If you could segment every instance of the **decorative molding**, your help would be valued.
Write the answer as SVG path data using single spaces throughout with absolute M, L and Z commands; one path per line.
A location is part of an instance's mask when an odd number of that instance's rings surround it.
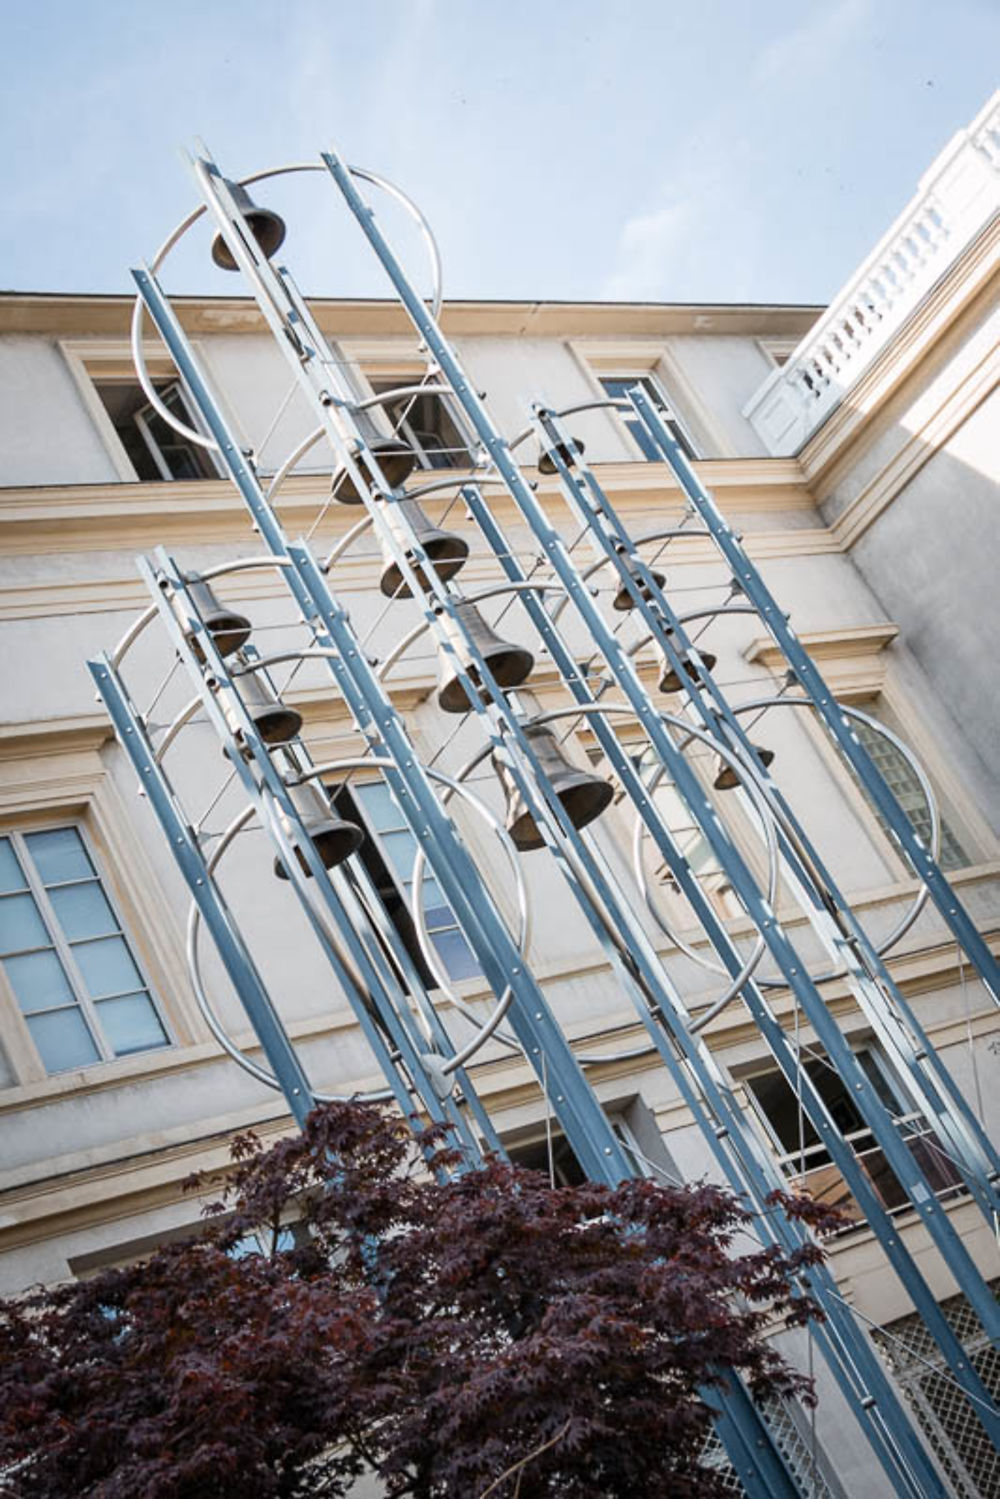
M 804 633 L 798 637 L 810 655 L 822 668 L 825 677 L 836 697 L 847 702 L 862 702 L 877 697 L 883 689 L 887 666 L 883 654 L 900 633 L 898 625 L 888 623 L 877 625 L 868 625 Z M 785 656 L 769 637 L 757 637 L 741 653 L 749 663 L 762 666 L 778 676 L 785 672 Z
M 909 436 L 900 448 L 834 521 L 831 530 L 845 550 L 849 550 L 964 423 L 1000 383 L 1000 347 L 993 347 Z

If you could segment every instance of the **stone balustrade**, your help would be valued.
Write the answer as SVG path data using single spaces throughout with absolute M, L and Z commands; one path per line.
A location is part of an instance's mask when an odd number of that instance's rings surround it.
M 1000 210 L 1000 90 L 965 130 L 959 131 L 922 178 L 916 195 L 785 364 L 773 372 L 745 406 L 744 412 L 773 457 L 796 453 L 868 368 L 892 336 L 961 253 Z

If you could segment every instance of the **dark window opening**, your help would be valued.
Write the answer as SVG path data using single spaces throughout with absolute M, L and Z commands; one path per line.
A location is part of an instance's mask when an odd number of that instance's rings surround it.
M 780 1151 L 782 1167 L 796 1189 L 840 1209 L 852 1223 L 862 1224 L 865 1216 L 806 1115 L 793 1089 L 778 1070 L 747 1078 L 747 1085 Z M 804 1061 L 802 1070 L 811 1079 L 840 1133 L 846 1138 L 884 1208 L 891 1210 L 907 1207 L 910 1200 L 864 1122 L 849 1085 L 829 1063 L 817 1057 Z M 899 1133 L 932 1188 L 937 1194 L 954 1187 L 960 1175 L 921 1115 L 906 1112 L 872 1052 L 862 1050 L 857 1058 L 880 1100 L 894 1120 Z
M 416 452 L 419 466 L 426 469 L 469 468 L 473 463 L 473 456 L 458 424 L 449 409 L 446 399 L 438 395 L 427 394 L 400 398 L 382 408 L 394 434 L 410 444 Z M 394 379 L 370 381 L 374 393 L 381 394 L 407 383 L 398 377 Z
M 651 376 L 626 376 L 622 377 L 601 377 L 600 383 L 608 397 L 614 400 L 627 400 L 628 392 L 637 386 L 641 388 L 657 409 L 665 425 L 686 456 L 693 461 L 700 456 L 690 435 L 680 418 Z M 646 461 L 661 462 L 661 456 L 643 424 L 638 418 L 622 411 L 619 416 Z
M 208 450 L 175 430 L 154 408 L 140 384 L 122 381 L 94 382 L 95 388 L 134 469 L 141 481 L 183 480 L 219 477 Z M 196 426 L 179 381 L 168 379 L 154 382 L 154 388 L 166 408 L 179 420 L 190 426 Z

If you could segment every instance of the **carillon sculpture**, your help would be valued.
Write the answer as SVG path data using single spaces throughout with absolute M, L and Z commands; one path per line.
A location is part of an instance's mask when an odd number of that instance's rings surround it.
M 191 574 L 162 552 L 138 563 L 153 602 L 113 652 L 89 663 L 93 678 L 193 897 L 189 959 L 196 996 L 219 1043 L 256 1077 L 281 1090 L 300 1123 L 318 1098 L 217 881 L 237 833 L 255 818 L 273 843 L 273 869 L 300 904 L 401 1109 L 450 1126 L 469 1163 L 501 1147 L 469 1066 L 489 1046 L 524 1056 L 586 1174 L 612 1184 L 637 1171 L 586 1080 L 592 1058 L 572 1050 L 525 958 L 529 911 L 522 859 L 550 858 L 602 947 L 611 975 L 672 1079 L 725 1179 L 757 1209 L 756 1232 L 788 1251 L 807 1241 L 803 1226 L 768 1203 L 787 1184 L 702 1035 L 707 1022 L 731 1004 L 749 1012 L 960 1387 L 996 1442 L 1000 1427 L 989 1395 L 775 1011 L 772 994 L 786 992 L 855 1099 L 860 1116 L 987 1333 L 1000 1335 L 999 1310 L 913 1152 L 825 1002 L 815 975 L 774 911 L 779 878 L 877 1037 L 906 1095 L 949 1157 L 970 1198 L 993 1224 L 1000 1162 L 963 1095 L 938 1058 L 883 960 L 912 917 L 879 945 L 867 936 L 770 771 L 774 751 L 749 739 L 745 715 L 789 707 L 813 715 L 878 810 L 921 884 L 914 908 L 932 901 L 994 998 L 1000 998 L 998 965 L 936 863 L 941 827 L 929 788 L 934 847 L 925 847 L 862 744 L 855 724 L 889 732 L 834 699 L 771 593 L 640 383 L 623 399 L 592 401 L 561 412 L 537 405 L 524 432 L 505 439 L 440 326 L 439 253 L 423 217 L 398 187 L 327 152 L 312 163 L 230 180 L 204 152 L 191 164 L 203 201 L 134 277 L 138 291 L 132 341 L 139 378 L 154 409 L 188 440 L 208 448 L 243 500 L 264 550 Z M 427 364 L 425 377 L 361 402 L 287 267 L 273 259 L 287 238 L 283 220 L 254 200 L 267 178 L 312 172 L 346 204 L 414 325 Z M 180 237 L 205 213 L 215 228 L 212 260 L 243 277 L 312 415 L 314 428 L 265 487 L 159 281 L 160 267 Z M 896 1494 L 941 1497 L 948 1491 L 872 1346 L 824 1265 L 800 1277 L 826 1313 L 813 1337 Z M 591 409 L 616 411 L 641 430 L 684 497 L 682 525 L 632 537 L 564 420 Z M 340 790 L 359 772 L 383 782 L 418 848 L 410 912 L 421 964 L 391 922 Z M 706 1395 L 734 1472 L 752 1499 L 817 1492 L 812 1477 L 794 1473 L 772 1424 L 736 1378 Z M 387 688 L 395 664 L 425 636 L 438 652 L 442 743 L 454 735 L 457 714 L 477 724 L 480 748 L 460 771 L 447 773 L 418 754 Z M 212 848 L 170 779 L 170 752 L 199 714 L 212 725 L 247 805 Z M 780 650 L 788 672 L 785 692 L 750 704 L 729 702 L 700 634 L 729 613 L 752 614 Z M 712 949 L 677 946 L 723 980 L 709 1007 L 691 1011 L 638 913 L 644 902 L 669 939 L 677 941 L 650 889 L 642 852 L 648 839 Z M 476 439 L 469 469 L 418 482 L 418 455 L 398 431 L 376 436 L 375 418 L 422 394 L 449 400 Z M 317 447 L 328 454 L 328 502 L 357 508 L 359 520 L 325 558 L 285 534 L 274 505 L 282 481 Z M 319 669 L 367 747 L 363 754 L 316 763 L 301 740 L 302 715 L 282 701 L 270 672 L 283 661 Z M 338 568 L 366 534 L 384 558 L 378 597 L 390 611 L 408 599 L 421 621 L 378 663 L 338 594 Z M 446 1018 L 424 978 L 449 993 L 422 907 L 423 871 L 432 874 L 494 997 L 485 1020 L 456 999 Z M 655 787 L 665 783 L 681 801 L 756 933 L 749 955 L 738 949 L 674 836 Z M 730 595 L 719 608 L 680 613 L 659 556 L 677 535 L 702 537 L 726 569 Z M 264 568 L 294 608 L 302 644 L 269 654 L 249 605 L 231 609 L 217 595 Z M 148 632 L 160 632 L 194 687 L 195 699 L 166 728 L 156 725 L 135 651 Z M 220 1025 L 202 979 L 197 944 L 205 926 L 267 1057 L 266 1069 L 242 1054 Z M 415 219 L 430 253 L 433 287 L 426 302 L 404 271 L 361 188 L 385 192 Z M 511 924 L 449 811 L 459 803 L 498 840 L 514 872 L 519 916 Z M 147 315 L 177 368 L 199 426 L 188 426 L 164 405 L 145 369 L 142 322 Z M 555 479 L 594 561 L 582 569 L 517 460 L 529 440 L 538 473 Z M 759 824 L 768 856 L 763 880 L 748 867 L 712 793 L 739 788 Z M 606 857 L 594 832 L 614 798 L 635 818 L 634 885 Z M 542 658 L 568 701 L 541 712 L 529 692 Z M 453 532 L 422 508 L 436 493 L 460 504 L 469 527 Z M 473 771 L 500 779 L 507 817 L 498 819 L 472 789 Z M 567 738 L 582 721 L 602 756 L 596 769 L 576 763 Z M 530 545 L 514 546 L 489 499 L 498 491 Z M 661 665 L 656 691 L 645 687 L 635 652 L 649 643 Z M 615 729 L 636 723 L 644 737 L 643 766 Z M 692 764 L 692 756 L 714 757 L 708 788 Z M 476 587 L 461 587 L 468 560 L 476 560 Z M 640 629 L 637 646 L 623 646 L 622 625 Z

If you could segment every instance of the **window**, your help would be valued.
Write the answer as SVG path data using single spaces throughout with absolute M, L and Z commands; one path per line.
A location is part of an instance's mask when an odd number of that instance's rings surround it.
M 402 397 L 383 408 L 395 434 L 410 444 L 417 454 L 419 466 L 426 469 L 469 468 L 475 460 L 467 442 L 444 397 L 433 394 Z M 370 381 L 373 393 L 381 394 L 412 381 L 403 376 L 390 379 L 374 379 Z
M 219 475 L 208 451 L 172 428 L 154 408 L 140 385 L 134 381 L 94 379 L 94 387 L 135 472 L 137 478 L 144 481 L 214 478 Z M 154 387 L 162 402 L 173 415 L 190 426 L 198 427 L 180 382 L 174 378 L 154 381 Z
M 743 910 L 709 843 L 667 774 L 663 774 L 655 786 L 654 800 L 672 835 L 718 915 L 724 918 L 741 915 Z M 646 856 L 656 859 L 653 877 L 668 895 L 675 896 L 686 912 L 688 925 L 692 918 L 686 901 L 680 894 L 679 886 L 665 861 L 659 859 L 658 852 L 652 845 L 652 852 Z M 631 757 L 643 781 L 648 785 L 661 767 L 660 758 L 652 745 L 645 743 L 642 748 L 636 748 Z
M 780 1071 L 775 1069 L 747 1078 L 747 1091 L 780 1155 L 780 1162 L 793 1186 L 818 1200 L 840 1209 L 851 1222 L 862 1223 L 865 1217 L 798 1102 L 798 1098 Z M 815 1086 L 841 1134 L 848 1140 L 883 1206 L 890 1210 L 907 1207 L 909 1200 L 866 1126 L 847 1084 L 828 1061 L 816 1055 L 803 1061 L 803 1069 Z M 959 1179 L 957 1171 L 919 1113 L 907 1113 L 878 1056 L 869 1049 L 858 1052 L 858 1060 L 932 1188 L 940 1193 L 954 1186 Z
M 930 813 L 920 783 L 907 760 L 887 738 L 859 720 L 853 720 L 853 728 L 902 807 L 914 831 L 929 850 L 931 844 L 931 822 Z M 946 871 L 968 866 L 972 862 L 942 815 L 941 830 L 940 867 Z M 872 810 L 884 832 L 891 837 L 888 823 L 872 803 Z
M 635 1100 L 626 1111 L 641 1133 L 646 1149 L 642 1149 L 638 1136 L 622 1112 L 608 1112 L 607 1118 L 613 1132 L 623 1147 L 637 1174 L 663 1183 L 681 1185 L 681 1179 L 656 1124 L 642 1100 Z M 583 1169 L 571 1145 L 557 1125 L 553 1123 L 551 1131 L 525 1141 L 506 1146 L 508 1156 L 514 1164 L 550 1175 L 556 1186 L 575 1186 L 586 1180 Z
M 53 1073 L 168 1045 L 168 1036 L 80 831 L 74 826 L 21 834 L 13 832 L 0 837 L 0 963 L 46 1072 Z
M 358 852 L 403 942 L 428 988 L 436 985 L 424 961 L 410 913 L 412 879 L 417 843 L 388 787 L 382 781 L 357 785 L 352 791 L 342 787 L 333 798 L 340 814 L 364 825 L 369 836 Z M 483 969 L 464 936 L 433 875 L 424 868 L 422 895 L 428 935 L 449 978 L 456 981 L 480 976 Z
M 629 390 L 638 386 L 646 393 L 658 410 L 669 431 L 689 459 L 695 459 L 700 456 L 687 429 L 651 375 L 600 377 L 600 383 L 608 397 L 615 400 L 625 400 Z M 621 413 L 621 419 L 645 459 L 649 461 L 661 461 L 660 455 L 643 425 L 637 418 Z

